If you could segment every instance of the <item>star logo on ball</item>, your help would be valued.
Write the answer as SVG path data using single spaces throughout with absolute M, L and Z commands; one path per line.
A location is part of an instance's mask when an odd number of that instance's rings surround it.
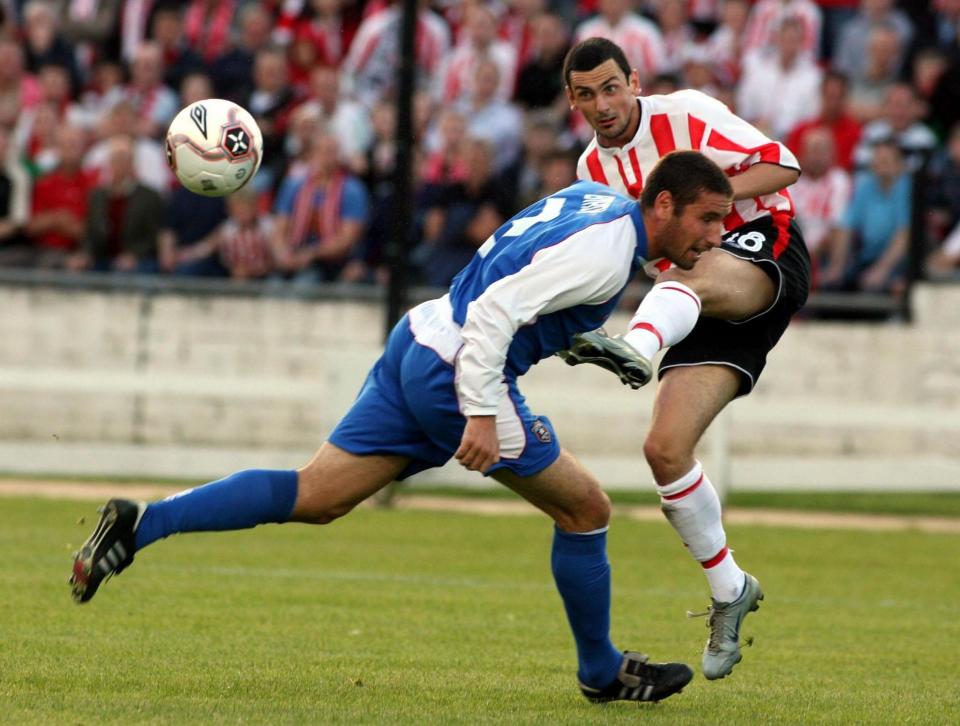
M 250 138 L 248 132 L 240 126 L 233 126 L 224 130 L 224 141 L 223 145 L 227 152 L 234 157 L 244 156 L 250 150 Z

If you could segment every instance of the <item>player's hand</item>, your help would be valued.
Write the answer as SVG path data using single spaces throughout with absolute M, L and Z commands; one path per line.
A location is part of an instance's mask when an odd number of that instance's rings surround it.
M 499 461 L 499 441 L 496 429 L 496 417 L 492 415 L 486 416 L 468 416 L 466 425 L 459 447 L 454 456 L 460 464 L 469 470 L 485 472 Z

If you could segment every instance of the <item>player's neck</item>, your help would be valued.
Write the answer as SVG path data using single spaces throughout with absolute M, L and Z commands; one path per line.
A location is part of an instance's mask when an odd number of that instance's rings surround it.
M 632 119 L 621 135 L 614 139 L 609 139 L 602 137 L 598 134 L 595 135 L 599 146 L 606 148 L 620 148 L 631 142 L 635 137 L 639 128 L 642 116 L 642 107 L 638 98 L 635 107 L 635 112 Z

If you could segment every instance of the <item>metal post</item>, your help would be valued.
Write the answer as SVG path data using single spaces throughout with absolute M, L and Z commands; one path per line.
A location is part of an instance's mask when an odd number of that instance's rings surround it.
M 385 338 L 389 333 L 406 308 L 409 283 L 409 256 L 413 218 L 412 211 L 412 189 L 411 176 L 414 141 L 414 132 L 412 114 L 412 103 L 415 92 L 415 39 L 418 9 L 418 0 L 402 0 L 401 20 L 398 25 L 400 54 L 397 73 L 396 120 L 396 156 L 394 174 L 394 195 L 392 235 L 386 246 L 386 255 L 390 271 L 385 322 Z

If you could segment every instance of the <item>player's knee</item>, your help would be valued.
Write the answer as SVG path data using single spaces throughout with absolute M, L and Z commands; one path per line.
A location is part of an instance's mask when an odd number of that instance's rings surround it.
M 664 484 L 678 479 L 689 470 L 693 455 L 689 449 L 671 437 L 651 433 L 644 442 L 643 451 L 646 459 L 657 482 Z
M 568 532 L 587 532 L 602 528 L 608 525 L 611 513 L 611 507 L 609 497 L 598 487 L 569 506 L 553 513 L 554 520 L 561 529 Z

